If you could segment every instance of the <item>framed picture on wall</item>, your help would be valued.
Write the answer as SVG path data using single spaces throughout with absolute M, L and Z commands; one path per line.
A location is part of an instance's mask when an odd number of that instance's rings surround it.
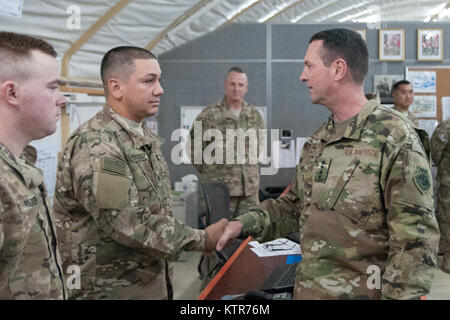
M 443 61 L 443 29 L 439 28 L 435 28 L 421 29 L 419 27 L 418 32 L 418 45 L 417 43 L 418 52 L 417 56 L 419 61 Z
M 376 74 L 372 77 L 374 77 L 374 81 L 373 92 L 378 93 L 382 104 L 389 104 L 393 103 L 393 99 L 391 96 L 391 92 L 393 84 L 405 78 L 402 74 Z
M 405 52 L 405 29 L 379 29 L 379 61 L 403 61 L 405 58 L 404 50 Z
M 360 29 L 354 29 L 352 30 L 360 34 L 363 40 L 366 41 L 366 29 L 364 28 Z

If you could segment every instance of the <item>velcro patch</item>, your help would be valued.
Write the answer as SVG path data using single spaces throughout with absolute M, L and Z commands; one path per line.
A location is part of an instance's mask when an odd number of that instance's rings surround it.
M 147 154 L 143 153 L 137 153 L 129 155 L 130 160 L 134 162 L 145 161 L 149 160 L 148 159 Z
M 30 207 L 35 206 L 38 202 L 38 200 L 36 196 L 34 194 L 31 198 L 24 200 L 24 205 Z
M 417 166 L 415 170 L 414 180 L 415 182 L 416 187 L 420 190 L 422 194 L 428 191 L 431 187 L 431 182 L 427 170 L 419 166 Z
M 103 170 L 115 173 L 121 175 L 126 176 L 127 174 L 127 167 L 128 169 L 126 162 L 121 160 L 107 157 L 102 157 L 101 160 L 101 170 Z

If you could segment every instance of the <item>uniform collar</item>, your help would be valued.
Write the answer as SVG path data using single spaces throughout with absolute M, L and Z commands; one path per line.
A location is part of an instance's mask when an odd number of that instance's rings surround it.
M 397 112 L 403 113 L 401 114 L 406 114 L 406 115 L 410 113 L 409 110 L 404 110 L 399 107 L 400 106 L 394 105 L 395 106 L 391 109 L 398 111 Z
M 42 175 L 40 175 L 40 171 L 33 166 L 37 158 L 37 153 L 35 148 L 29 145 L 25 148 L 23 152 L 19 158 L 15 157 L 10 150 L 0 143 L 0 157 L 11 167 L 17 172 L 25 183 L 26 187 L 33 188 L 43 183 Z
M 136 148 L 140 148 L 146 145 L 148 145 L 151 149 L 153 145 L 158 148 L 163 144 L 164 140 L 161 138 L 151 133 L 149 129 L 145 126 L 143 126 L 144 137 L 138 132 L 130 127 L 126 121 L 116 112 L 112 109 L 109 105 L 105 104 L 103 109 L 104 113 L 108 115 L 114 121 L 125 130 L 130 137 L 133 144 Z
M 377 106 L 379 106 L 379 99 L 375 98 L 367 102 L 361 110 L 353 119 L 348 125 L 344 133 L 343 138 L 346 138 L 354 140 L 359 140 L 360 138 L 363 126 L 367 119 L 372 113 Z M 324 140 L 328 141 L 334 132 L 334 120 L 330 117 L 324 127 L 319 133 L 319 137 Z
M 225 117 L 229 118 L 236 119 L 235 115 L 234 114 L 231 110 L 230 106 L 227 104 L 226 100 L 226 96 L 224 96 L 220 104 L 224 111 L 224 113 Z M 239 116 L 244 115 L 247 117 L 249 117 L 251 111 L 249 107 L 250 104 L 248 102 L 244 101 L 243 100 L 241 111 Z

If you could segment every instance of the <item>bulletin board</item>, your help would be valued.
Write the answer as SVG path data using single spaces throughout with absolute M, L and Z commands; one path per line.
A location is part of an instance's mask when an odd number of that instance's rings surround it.
M 446 97 L 450 97 L 450 66 L 433 66 L 427 67 L 423 66 L 416 66 L 412 67 L 406 67 L 406 79 L 412 82 L 414 86 L 415 96 L 415 99 L 434 99 L 433 96 L 436 96 L 436 115 L 432 116 L 425 114 L 425 116 L 418 116 L 419 119 L 435 119 L 439 122 L 442 122 L 443 118 L 443 113 L 442 98 Z M 414 85 L 414 74 L 419 74 L 421 73 L 424 75 L 423 80 L 420 80 Z M 435 74 L 434 85 L 431 75 Z M 419 88 L 415 87 L 418 83 Z

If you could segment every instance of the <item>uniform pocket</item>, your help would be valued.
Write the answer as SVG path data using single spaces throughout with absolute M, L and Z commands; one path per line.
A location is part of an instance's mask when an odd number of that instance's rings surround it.
M 147 266 L 136 269 L 136 274 L 139 279 L 145 284 L 147 284 L 153 281 L 157 277 L 162 274 L 163 274 L 161 266 L 158 264 Z
M 128 191 L 130 187 L 130 181 L 127 177 L 111 174 L 107 172 L 102 171 L 98 171 L 94 173 L 94 177 L 97 182 L 95 193 L 98 209 L 122 209 L 128 206 Z
M 329 200 L 330 202 L 330 207 L 353 221 L 362 225 L 366 224 L 370 216 L 374 210 L 374 200 L 377 193 L 374 185 L 370 185 L 374 183 L 373 175 L 370 168 L 370 164 L 364 164 L 359 160 L 355 158 L 349 164 L 338 181 L 334 190 Z

